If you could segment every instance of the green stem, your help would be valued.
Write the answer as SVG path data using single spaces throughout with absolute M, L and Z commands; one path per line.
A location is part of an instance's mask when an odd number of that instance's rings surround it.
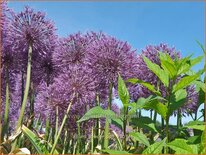
M 166 135 L 167 139 L 166 140 L 166 144 L 170 143 L 169 142 L 169 116 L 166 120 Z M 168 147 L 166 145 L 166 154 L 168 154 Z
M 179 134 L 179 129 L 181 126 L 181 114 L 179 109 L 178 108 L 177 119 L 177 126 L 178 136 Z
M 9 123 L 9 108 L 10 104 L 9 89 L 9 77 L 8 68 L 8 64 L 6 67 L 6 104 L 5 109 L 4 122 L 3 131 L 2 140 L 6 134 L 7 135 Z
M 21 108 L 20 114 L 16 128 L 16 130 L 17 132 L 20 127 L 21 127 L 24 115 L 24 113 L 26 106 L 28 96 L 29 92 L 30 85 L 31 73 L 32 53 L 32 46 L 33 45 L 29 44 L 28 57 L 27 71 L 26 84 L 24 94 L 23 100 Z M 12 147 L 12 151 L 14 150 L 17 144 L 17 140 L 16 139 Z
M 94 148 L 94 138 L 93 134 L 94 136 L 93 131 L 93 126 L 91 130 L 92 131 L 91 134 L 91 152 L 89 153 L 93 154 Z
M 99 126 L 100 122 L 98 118 L 96 120 L 96 124 L 95 135 L 94 142 L 94 146 L 95 148 L 98 144 L 99 142 L 99 138 L 100 130 L 99 132 L 100 124 Z M 99 96 L 97 93 L 96 100 L 96 105 L 99 106 L 100 104 Z
M 75 153 L 79 154 L 80 152 L 80 148 L 81 138 L 80 127 L 80 123 L 77 123 L 78 132 L 77 145 L 77 152 Z
M 153 121 L 156 126 L 157 115 L 157 112 L 155 111 L 154 110 L 154 114 Z
M 30 84 L 31 74 L 31 70 L 32 54 L 32 47 L 30 44 L 29 48 L 28 57 L 27 74 L 26 81 L 26 85 L 24 93 L 24 96 L 21 109 L 20 114 L 18 121 L 17 127 L 16 130 L 18 130 L 18 129 L 22 124 L 24 113 L 26 106 L 28 96 L 29 92 Z
M 128 107 L 124 107 L 124 115 L 123 128 L 124 137 L 123 141 L 123 145 L 125 152 L 127 149 L 127 143 L 126 138 L 127 140 L 126 132 L 127 118 L 128 111 Z
M 45 139 L 47 142 L 49 137 L 50 131 L 50 125 L 49 118 L 46 118 L 46 128 Z
M 52 149 L 50 153 L 51 154 L 53 154 L 54 151 L 56 146 L 61 133 L 65 124 L 70 110 L 73 100 L 74 99 L 72 99 L 68 106 L 66 113 L 64 116 L 63 120 L 58 133 L 56 139 L 55 137 L 54 143 L 52 147 Z
M 108 149 L 109 139 L 109 120 L 110 119 L 106 118 L 105 126 L 104 137 L 104 149 Z M 111 109 L 112 97 L 112 89 L 113 85 L 114 84 L 110 83 L 109 88 L 109 96 L 108 109 L 110 110 Z

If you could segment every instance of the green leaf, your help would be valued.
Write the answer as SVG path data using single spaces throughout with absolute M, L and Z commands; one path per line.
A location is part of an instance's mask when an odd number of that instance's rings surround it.
M 169 73 L 170 78 L 174 78 L 177 74 L 177 70 L 175 65 L 173 61 L 168 54 L 160 52 L 159 55 L 161 56 L 159 56 L 162 68 L 166 71 L 167 71 L 168 75 Z
M 185 89 L 181 89 L 176 92 L 174 93 L 176 94 L 172 94 L 172 100 L 170 105 L 168 109 L 169 109 L 168 114 L 171 115 L 172 115 L 174 111 L 178 109 L 184 105 L 186 100 L 187 95 L 187 91 Z
M 108 149 L 106 150 L 102 150 L 102 152 L 106 153 L 104 152 L 111 154 L 131 154 L 125 151 L 121 151 Z
M 197 136 L 193 136 L 189 137 L 187 143 L 190 144 L 199 144 L 201 141 L 201 136 L 199 135 Z
M 141 128 L 149 130 L 154 132 L 158 132 L 152 119 L 148 117 L 142 117 L 138 118 L 132 118 L 131 120 L 132 122 L 131 123 L 139 128 Z
M 205 125 L 185 125 L 185 127 L 198 130 L 204 131 L 205 129 Z
M 137 84 L 137 83 L 142 85 L 155 94 L 161 96 L 161 93 L 157 90 L 156 90 L 154 86 L 149 83 L 143 81 L 136 78 L 131 78 L 126 81 L 129 82 L 133 84 Z
M 183 88 L 184 88 L 190 84 L 200 76 L 200 75 L 198 72 L 197 74 L 190 76 L 183 77 L 178 83 L 173 86 L 173 92 L 175 92 Z
M 47 146 L 51 147 L 51 144 L 43 143 L 45 141 L 43 141 L 37 136 L 29 129 L 25 126 L 23 124 L 22 129 L 22 131 L 24 135 L 28 138 L 36 150 L 39 154 L 48 154 L 49 152 L 49 150 L 47 150 Z M 54 153 L 55 154 L 59 154 L 57 150 L 55 148 Z
M 135 140 L 147 146 L 151 145 L 150 144 L 147 138 L 143 133 L 137 132 L 132 132 L 128 134 Z
M 159 100 L 153 100 L 148 103 L 144 105 L 144 109 L 148 110 L 151 109 L 155 110 L 158 114 L 160 114 L 165 120 L 166 118 L 166 116 L 168 111 L 167 106 L 162 103 L 159 102 Z
M 191 146 L 187 144 L 185 139 L 180 139 L 176 138 L 175 140 L 167 144 L 167 146 L 174 150 L 176 154 L 192 154 L 194 153 L 191 147 L 189 147 Z
M 120 75 L 118 73 L 118 94 L 120 98 L 121 102 L 122 100 L 123 105 L 128 104 L 130 99 L 129 93 L 126 86 L 124 81 Z
M 167 87 L 169 86 L 169 77 L 168 73 L 164 71 L 164 70 L 160 68 L 160 66 L 150 61 L 147 57 L 143 56 L 143 58 L 148 68 L 160 79 L 163 84 Z
M 118 119 L 117 115 L 111 110 L 105 110 L 100 107 L 101 106 L 97 106 L 95 107 L 94 107 L 87 112 L 81 119 L 77 121 L 77 123 L 89 120 L 89 119 L 98 118 L 103 118 L 114 119 Z
M 159 142 L 155 142 L 155 143 L 147 147 L 142 153 L 143 154 L 162 154 L 162 150 L 165 145 L 166 138 L 163 139 L 163 140 Z
M 206 54 L 206 51 L 203 45 L 197 40 L 196 41 L 197 43 L 205 54 Z

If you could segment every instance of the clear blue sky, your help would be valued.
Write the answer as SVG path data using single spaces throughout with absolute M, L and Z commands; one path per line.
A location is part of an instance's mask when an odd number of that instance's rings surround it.
M 28 5 L 36 10 L 47 12 L 47 17 L 51 19 L 55 22 L 57 29 L 58 36 L 66 36 L 72 33 L 91 31 L 89 30 L 98 31 L 102 31 L 119 39 L 129 42 L 134 49 L 137 49 L 138 53 L 148 44 L 158 44 L 162 42 L 176 47 L 176 49 L 181 51 L 183 56 L 194 53 L 194 56 L 204 55 L 195 40 L 197 40 L 204 44 L 205 40 L 205 25 L 204 2 L 9 2 L 9 7 L 13 8 L 16 11 L 20 11 L 26 5 Z M 204 64 L 203 62 L 195 67 L 196 70 L 202 68 Z

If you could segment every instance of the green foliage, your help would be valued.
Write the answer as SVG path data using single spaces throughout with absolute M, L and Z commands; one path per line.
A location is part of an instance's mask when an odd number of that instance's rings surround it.
M 120 98 L 121 102 L 122 100 L 123 105 L 128 104 L 130 99 L 129 93 L 126 86 L 124 81 L 120 75 L 119 73 L 118 76 L 118 94 Z
M 102 152 L 110 154 L 131 154 L 126 151 L 121 151 L 117 150 L 105 149 L 107 150 L 102 150 Z
M 163 140 L 159 142 L 155 142 L 155 143 L 147 147 L 142 153 L 143 154 L 162 154 L 163 147 L 166 145 L 165 141 L 166 143 L 166 138 L 163 139 Z
M 147 138 L 143 133 L 137 132 L 132 132 L 128 134 L 135 140 L 138 141 L 143 144 L 147 146 L 151 145 L 150 144 Z
M 126 81 L 129 82 L 133 84 L 137 84 L 137 83 L 142 85 L 155 94 L 159 96 L 162 94 L 157 90 L 156 90 L 154 86 L 149 83 L 143 81 L 136 78 L 131 78 Z
M 187 141 L 183 139 L 180 139 L 176 138 L 175 140 L 167 144 L 167 146 L 168 146 L 175 151 L 176 154 L 194 154 L 197 152 L 193 152 L 193 150 L 191 146 L 187 144 Z
M 25 126 L 23 124 L 22 129 L 22 131 L 25 136 L 27 137 L 34 147 L 39 154 L 49 154 L 49 150 L 47 149 L 48 145 L 51 149 L 51 144 L 50 144 L 43 140 L 38 137 L 38 136 Z M 57 150 L 54 150 L 54 154 L 59 154 Z
M 146 63 L 148 68 L 161 80 L 163 84 L 167 87 L 169 86 L 169 76 L 167 72 L 166 72 L 162 69 L 156 64 L 151 62 L 148 58 L 144 56 L 143 58 L 145 62 Z
M 81 119 L 77 121 L 78 123 L 89 120 L 89 119 L 98 118 L 107 118 L 111 120 L 111 119 L 115 120 L 118 119 L 117 115 L 111 110 L 107 110 L 109 109 L 105 110 L 100 107 L 101 106 L 97 106 L 95 107 L 94 107 L 87 112 Z
M 131 123 L 136 127 L 146 129 L 153 132 L 158 132 L 154 123 L 152 119 L 148 117 L 143 117 L 143 116 L 139 118 L 133 118 L 131 119 Z

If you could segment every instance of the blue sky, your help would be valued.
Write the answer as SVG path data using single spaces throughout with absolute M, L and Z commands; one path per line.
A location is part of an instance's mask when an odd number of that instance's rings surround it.
M 171 46 L 175 46 L 177 50 L 181 50 L 183 57 L 192 53 L 196 56 L 203 55 L 201 50 L 195 40 L 197 40 L 204 44 L 205 40 L 205 25 L 204 2 L 196 2 L 9 2 L 9 7 L 18 12 L 26 5 L 28 5 L 36 10 L 47 12 L 47 17 L 53 20 L 56 25 L 58 35 L 64 37 L 68 35 L 79 31 L 84 32 L 92 30 L 95 31 L 102 31 L 119 39 L 129 42 L 134 49 L 136 49 L 139 54 L 146 45 L 151 44 L 167 43 Z M 202 63 L 196 66 L 195 70 L 202 68 L 204 64 L 202 60 Z

